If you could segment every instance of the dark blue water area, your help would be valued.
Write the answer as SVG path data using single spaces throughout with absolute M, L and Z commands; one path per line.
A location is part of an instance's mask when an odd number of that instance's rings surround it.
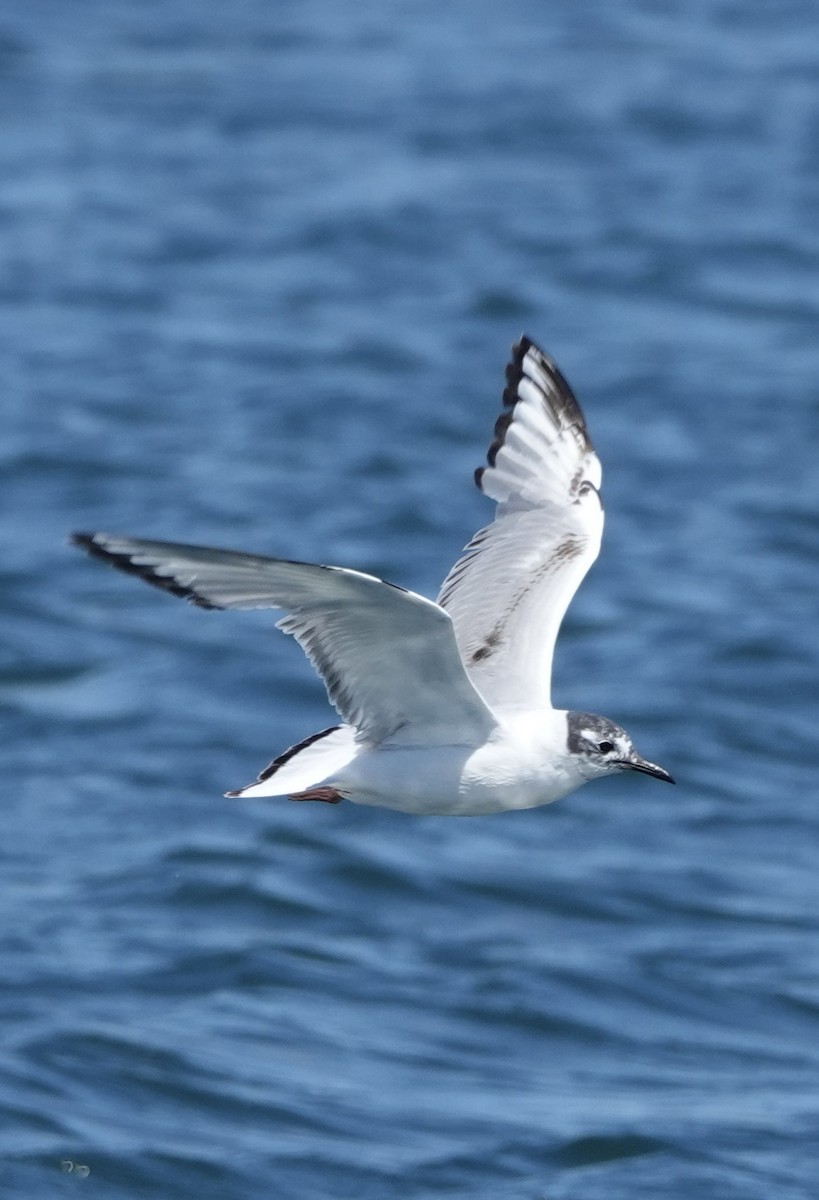
M 814 1199 L 819 1177 L 819 818 L 816 777 L 819 682 L 819 18 L 814 4 L 757 0 L 564 0 L 236 3 L 29 0 L 0 15 L 0 393 L 3 811 L 0 850 L 0 1194 L 18 1197 L 418 1200 Z M 524 328 L 555 356 L 581 398 L 603 465 L 607 523 L 603 552 L 567 617 L 557 657 L 556 702 L 611 715 L 679 779 L 675 791 L 640 776 L 595 783 L 550 808 L 481 819 L 410 818 L 380 809 L 223 800 L 290 742 L 332 722 L 320 683 L 268 614 L 203 613 L 89 561 L 65 544 L 70 529 L 108 529 L 356 566 L 430 595 L 490 507 L 470 482 L 491 438 L 509 346 Z

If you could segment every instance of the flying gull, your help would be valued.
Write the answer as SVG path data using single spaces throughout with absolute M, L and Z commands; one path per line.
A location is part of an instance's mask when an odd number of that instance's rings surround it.
M 75 544 L 108 563 L 205 609 L 284 609 L 278 628 L 295 637 L 320 676 L 342 723 L 315 733 L 283 752 L 250 784 L 226 795 L 248 797 L 278 796 L 335 803 L 343 799 L 420 814 L 474 815 L 534 807 L 554 802 L 590 780 L 629 770 L 673 783 L 668 771 L 639 755 L 626 731 L 605 716 L 552 708 L 550 687 L 554 646 L 564 612 L 599 551 L 604 518 L 600 497 L 601 469 L 577 401 L 558 368 L 531 340 L 524 336 L 512 349 L 500 415 L 485 465 L 474 473 L 479 489 L 497 504 L 494 521 L 476 533 L 445 579 L 436 602 L 357 570 L 276 559 L 231 551 L 100 533 L 72 535 Z

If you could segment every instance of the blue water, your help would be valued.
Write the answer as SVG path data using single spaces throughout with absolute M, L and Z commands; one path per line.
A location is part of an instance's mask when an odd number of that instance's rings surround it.
M 235 3 L 30 0 L 0 15 L 0 291 L 3 815 L 0 854 L 0 1194 L 18 1197 L 454 1200 L 814 1200 L 819 1184 L 819 814 L 816 803 L 819 547 L 819 15 L 814 4 L 757 0 L 563 0 Z M 430 594 L 490 507 L 470 484 L 497 414 L 508 345 L 524 328 L 555 356 L 579 394 L 604 465 L 605 549 L 573 606 L 558 650 L 557 702 L 612 715 L 680 781 L 675 791 L 638 777 L 596 783 L 551 808 L 482 820 L 412 819 L 381 810 L 222 800 L 290 742 L 331 721 L 319 682 L 267 614 L 202 613 L 88 561 L 64 544 L 69 529 L 109 529 L 353 565 Z

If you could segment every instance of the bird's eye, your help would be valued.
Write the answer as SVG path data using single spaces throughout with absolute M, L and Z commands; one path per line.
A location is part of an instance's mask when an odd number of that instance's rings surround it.
M 612 742 L 605 740 L 598 743 L 598 749 L 601 754 L 607 754 L 613 751 L 615 747 Z

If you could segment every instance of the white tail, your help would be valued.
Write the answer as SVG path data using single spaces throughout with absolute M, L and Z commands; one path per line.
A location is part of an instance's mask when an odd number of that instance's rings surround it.
M 262 797 L 287 795 L 307 789 L 322 783 L 353 760 L 363 747 L 355 739 L 355 731 L 351 726 L 342 725 L 321 731 L 290 747 L 274 760 L 260 775 L 257 780 L 243 788 L 225 793 L 230 797 Z

